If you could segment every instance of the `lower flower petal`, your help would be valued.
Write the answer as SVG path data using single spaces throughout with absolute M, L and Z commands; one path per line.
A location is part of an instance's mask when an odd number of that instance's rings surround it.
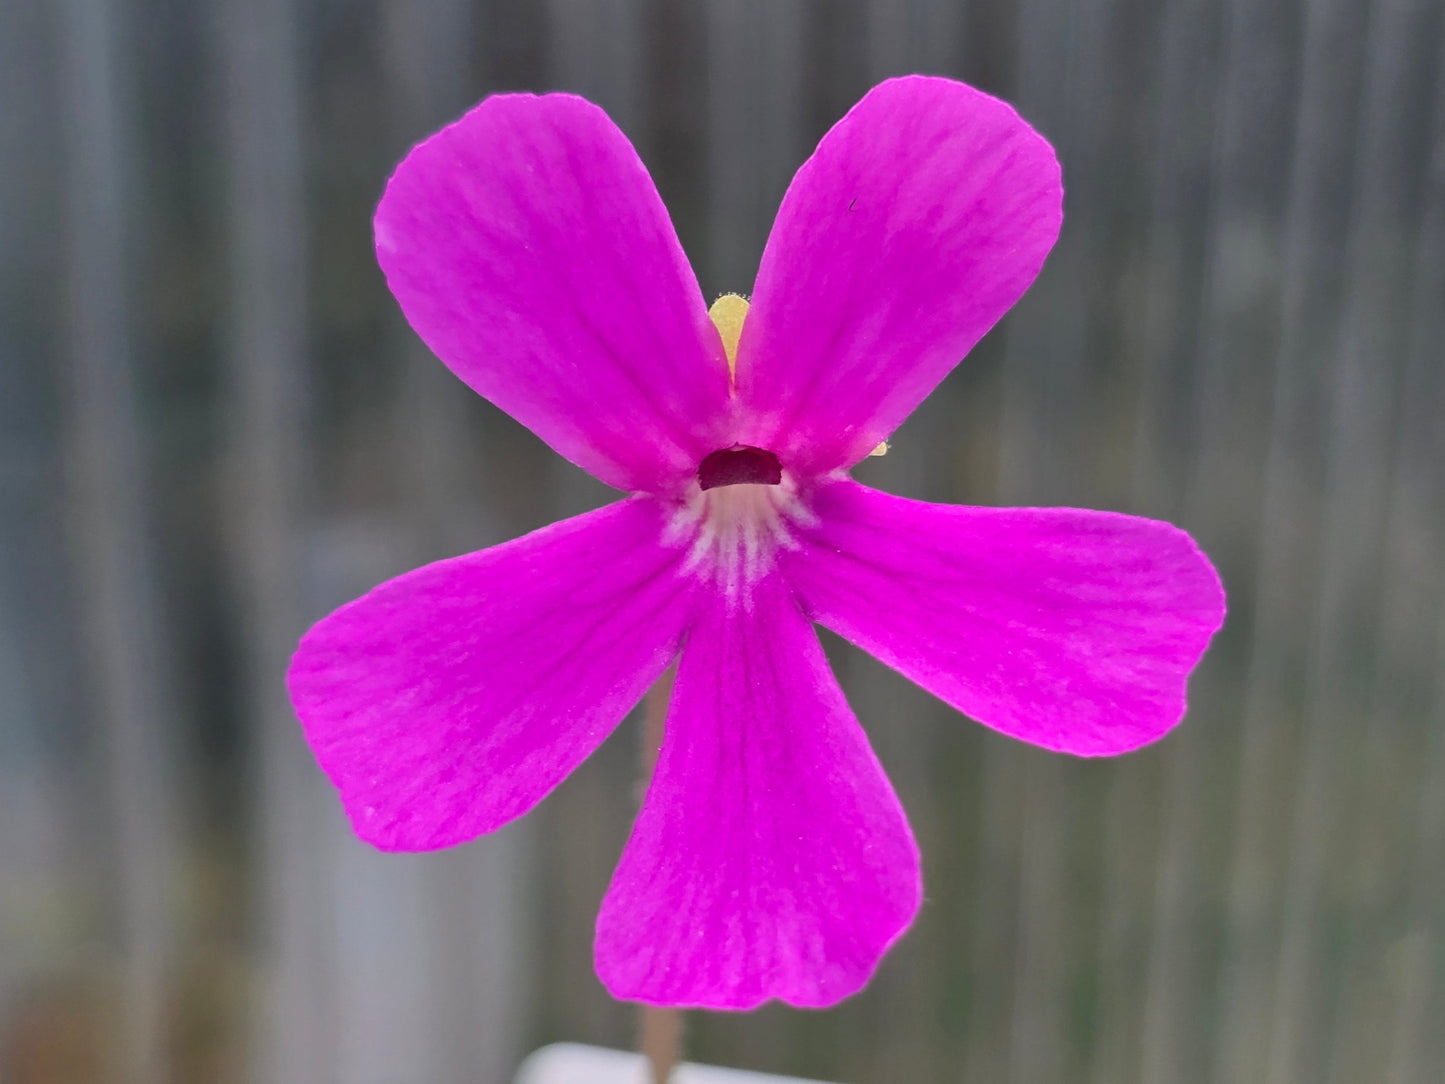
M 890 665 L 959 710 L 1005 734 L 1049 749 L 1086 756 L 1118 754 L 1155 741 L 1184 715 L 1187 677 L 1225 616 L 1223 590 L 1212 566 L 1185 532 L 1166 523 L 1113 513 L 1066 509 L 960 507 L 928 504 L 887 495 L 847 480 L 824 485 L 811 498 L 816 523 L 798 533 L 797 548 L 783 552 L 783 569 L 811 617 Z
M 652 499 L 634 498 L 551 526 L 506 544 L 426 566 L 383 584 L 319 622 L 302 638 L 287 680 L 308 741 L 335 786 L 358 835 L 385 850 L 426 850 L 457 844 L 497 828 L 531 809 L 600 744 L 675 656 L 690 613 L 690 586 L 675 574 L 679 554 L 660 545 L 662 510 Z
M 758 583 L 747 608 L 719 602 L 698 621 L 683 652 L 655 776 L 598 918 L 596 970 L 613 996 L 651 1003 L 742 1010 L 776 997 L 795 1006 L 826 1007 L 864 986 L 884 952 L 909 924 L 921 899 L 919 856 L 901 807 L 829 668 L 816 637 L 779 576 Z

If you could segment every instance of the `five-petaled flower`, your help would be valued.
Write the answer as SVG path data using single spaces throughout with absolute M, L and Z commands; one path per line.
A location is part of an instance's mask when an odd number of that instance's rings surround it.
M 494 548 L 435 563 L 382 585 L 321 621 L 302 639 L 288 681 L 305 733 L 361 837 L 388 851 L 459 845 L 525 814 L 600 744 L 676 657 L 681 658 L 656 772 L 597 919 L 596 968 L 613 995 L 655 1003 L 745 1010 L 773 997 L 798 1006 L 826 1006 L 860 989 L 920 906 L 919 855 L 900 805 L 833 676 L 811 626 L 820 624 L 876 656 L 963 713 L 1019 740 L 1082 756 L 1117 754 L 1160 738 L 1183 716 L 1186 680 L 1224 616 L 1216 572 L 1184 532 L 1160 522 L 1104 512 L 938 506 L 891 496 L 855 483 L 847 472 L 894 430 L 1030 285 L 1059 232 L 1062 189 L 1053 150 L 1008 105 L 955 81 L 911 76 L 878 85 L 827 134 L 786 191 L 750 299 L 724 298 L 709 312 L 650 177 L 627 139 L 598 108 L 572 95 L 494 96 L 412 151 L 389 182 L 375 218 L 376 248 L 390 287 L 416 332 L 460 378 L 577 464 L 630 497 Z

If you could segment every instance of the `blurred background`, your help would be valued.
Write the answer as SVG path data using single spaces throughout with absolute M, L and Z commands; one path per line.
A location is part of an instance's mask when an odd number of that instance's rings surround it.
M 1058 148 L 1068 193 L 1063 237 L 1034 289 L 898 433 L 888 456 L 859 466 L 861 480 L 908 496 L 953 502 L 1084 505 L 1168 518 L 1190 529 L 1223 571 L 1232 615 L 1191 685 L 1191 715 L 1159 746 L 1110 762 L 1080 762 L 1025 748 L 955 715 L 868 657 L 826 637 L 847 691 L 905 803 L 925 854 L 926 904 L 866 992 L 832 1011 L 689 1016 L 691 1058 L 846 1082 L 1435 1082 L 1445 1077 L 1445 217 L 1445 5 L 1438 0 L 476 0 L 3 0 L 0 4 L 0 1082 L 504 1083 L 525 1051 L 557 1038 L 630 1047 L 636 1010 L 610 1001 L 591 972 L 591 925 L 635 809 L 636 718 L 526 820 L 452 853 L 386 857 L 353 840 L 291 717 L 281 678 L 296 635 L 335 605 L 420 562 L 502 541 L 610 496 L 452 378 L 407 329 L 372 258 L 370 217 L 387 175 L 409 146 L 493 90 L 568 88 L 600 102 L 638 144 L 708 294 L 748 289 L 780 194 L 817 139 L 872 83 L 895 72 L 944 72 L 1011 100 Z

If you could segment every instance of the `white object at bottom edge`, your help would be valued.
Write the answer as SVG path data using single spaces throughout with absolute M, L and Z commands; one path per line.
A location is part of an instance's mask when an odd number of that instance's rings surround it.
M 514 1084 L 650 1084 L 651 1080 L 646 1060 L 641 1054 L 632 1053 L 573 1043 L 557 1043 L 542 1048 L 529 1055 L 519 1068 Z M 822 1082 L 741 1070 L 682 1063 L 673 1070 L 669 1084 L 826 1084 Z

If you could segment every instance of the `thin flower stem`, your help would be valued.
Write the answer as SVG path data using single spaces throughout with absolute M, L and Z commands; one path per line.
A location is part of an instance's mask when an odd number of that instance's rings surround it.
M 679 1009 L 643 1005 L 641 1009 L 639 1023 L 639 1050 L 649 1061 L 652 1073 L 652 1084 L 666 1084 L 679 1057 L 683 1025 L 683 1015 Z M 664 737 L 666 717 L 676 670 L 675 665 L 664 672 L 645 696 L 638 793 L 639 802 L 644 801 Z
M 679 1009 L 643 1006 L 640 1013 L 639 1044 L 640 1051 L 649 1059 L 652 1075 L 652 1084 L 666 1084 L 678 1060 L 683 1026 L 683 1016 Z

